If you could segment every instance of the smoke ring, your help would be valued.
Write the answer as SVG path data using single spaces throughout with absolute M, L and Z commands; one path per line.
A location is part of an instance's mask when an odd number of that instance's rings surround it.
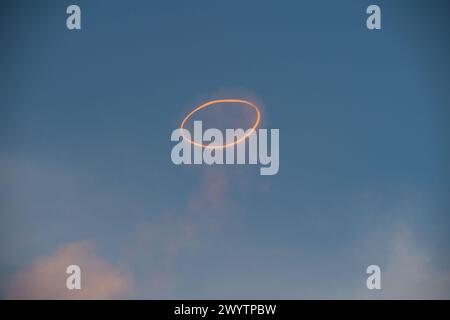
M 194 113 L 209 106 L 212 106 L 221 103 L 239 103 L 247 106 L 253 108 L 256 112 L 256 118 L 250 130 L 244 134 L 245 135 L 235 141 L 221 145 L 207 145 L 193 141 L 184 135 L 183 130 L 182 132 L 183 138 L 187 140 L 190 143 L 196 146 L 209 149 L 222 149 L 236 145 L 242 142 L 250 136 L 255 131 L 258 126 L 260 122 L 260 111 L 259 107 L 255 104 L 247 100 L 239 99 L 220 99 L 209 101 L 197 107 L 188 114 L 183 120 L 180 126 L 180 129 L 184 129 L 185 124 Z

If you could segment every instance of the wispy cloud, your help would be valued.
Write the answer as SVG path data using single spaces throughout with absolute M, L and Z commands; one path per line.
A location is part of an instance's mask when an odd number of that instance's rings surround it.
M 371 295 L 366 297 L 389 299 L 446 299 L 450 298 L 450 270 L 444 268 L 439 266 L 439 257 L 437 257 L 425 249 L 420 240 L 414 234 L 413 228 L 409 227 L 404 223 L 393 230 L 392 236 L 389 242 L 390 248 L 382 269 L 382 289 L 378 295 Z
M 198 188 L 194 189 L 182 207 L 159 215 L 153 219 L 146 220 L 138 226 L 128 247 L 126 261 L 132 265 L 145 266 L 145 270 L 140 270 L 142 277 L 139 285 L 142 296 L 146 298 L 173 298 L 176 293 L 177 283 L 177 263 L 181 262 L 181 257 L 188 252 L 194 252 L 218 232 L 226 222 L 228 213 L 234 204 L 230 196 L 229 181 L 225 171 L 214 169 L 203 170 Z
M 40 258 L 35 261 L 28 267 L 16 273 L 12 278 L 7 289 L 7 298 L 16 299 L 104 299 L 125 298 L 130 294 L 132 289 L 131 278 L 121 270 L 99 257 L 95 254 L 91 245 L 87 242 L 80 242 L 76 243 L 72 243 L 62 246 L 49 256 Z M 68 276 L 66 273 L 66 267 L 73 264 L 80 266 L 81 270 L 81 290 L 70 290 L 66 288 L 66 280 Z

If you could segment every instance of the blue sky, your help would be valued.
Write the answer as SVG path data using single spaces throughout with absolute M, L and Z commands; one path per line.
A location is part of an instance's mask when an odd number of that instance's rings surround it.
M 429 298 L 450 296 L 449 224 L 449 83 L 448 4 L 444 1 L 375 1 L 382 9 L 382 31 L 368 31 L 365 25 L 367 1 L 195 1 L 76 1 L 82 11 L 82 31 L 68 31 L 65 26 L 67 2 L 7 1 L 0 6 L 0 133 L 0 231 L 0 282 L 5 297 L 14 275 L 21 270 L 33 271 L 33 261 L 58 256 L 57 249 L 87 240 L 98 259 L 128 275 L 130 290 L 118 297 L 157 298 Z M 263 105 L 263 126 L 280 129 L 280 172 L 274 176 L 261 176 L 255 166 L 174 166 L 170 159 L 170 135 L 191 108 L 214 97 L 235 96 L 257 99 Z M 380 292 L 367 291 L 365 268 L 371 264 L 381 265 L 384 289 Z

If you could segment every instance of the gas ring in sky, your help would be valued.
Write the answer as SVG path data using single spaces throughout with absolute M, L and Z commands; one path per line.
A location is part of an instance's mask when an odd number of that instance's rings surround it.
M 257 129 L 261 120 L 261 111 L 259 106 L 255 103 L 245 99 L 228 98 L 230 99 L 220 99 L 208 101 L 193 109 L 182 121 L 180 127 L 174 130 L 171 135 L 171 141 L 179 141 L 172 149 L 171 158 L 173 163 L 177 165 L 184 164 L 231 165 L 238 164 L 243 165 L 248 164 L 261 164 L 260 175 L 274 175 L 278 173 L 279 169 L 279 129 L 270 129 L 270 144 L 269 142 L 267 129 Z M 227 105 L 232 103 L 236 103 L 254 109 L 256 115 L 252 125 L 249 129 L 237 128 L 231 128 L 225 129 L 225 138 L 222 130 L 215 128 L 209 128 L 203 132 L 203 122 L 195 120 L 193 126 L 193 134 L 185 127 L 190 118 L 197 112 L 208 107 L 212 107 L 221 104 Z

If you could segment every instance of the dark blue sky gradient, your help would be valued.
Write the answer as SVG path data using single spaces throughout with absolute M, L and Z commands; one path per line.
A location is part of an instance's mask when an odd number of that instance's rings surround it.
M 223 172 L 227 186 L 225 207 L 213 214 L 214 208 L 201 209 L 224 220 L 214 231 L 202 232 L 193 242 L 184 245 L 169 267 L 177 281 L 168 298 L 252 298 L 409 297 L 412 291 L 421 297 L 450 297 L 450 281 L 442 288 L 429 289 L 400 273 L 394 247 L 406 245 L 405 251 L 420 259 L 426 255 L 426 280 L 449 279 L 449 129 L 450 83 L 449 4 L 441 1 L 75 1 L 82 9 L 82 31 L 67 31 L 65 9 L 71 3 L 64 1 L 8 1 L 0 5 L 0 153 L 5 180 L 0 181 L 2 202 L 1 217 L 0 283 L 5 283 L 14 272 L 65 243 L 87 239 L 95 241 L 101 256 L 129 267 L 138 283 L 134 297 L 156 297 L 160 296 L 142 284 L 154 266 L 152 250 L 162 250 L 159 244 L 135 242 L 136 229 L 145 223 L 158 228 L 167 216 L 178 222 L 187 203 L 200 188 L 206 171 Z M 262 177 L 255 166 L 214 168 L 172 165 L 170 135 L 191 107 L 223 94 L 256 97 L 263 105 L 264 127 L 280 129 L 280 170 L 277 176 Z M 372 263 L 388 270 L 383 294 L 365 290 L 365 268 Z M 382 8 L 382 31 L 367 31 L 365 9 L 373 2 Z M 128 258 L 129 247 L 135 249 L 139 258 Z M 173 233 L 169 222 L 167 237 Z M 396 239 L 405 232 L 407 238 Z

